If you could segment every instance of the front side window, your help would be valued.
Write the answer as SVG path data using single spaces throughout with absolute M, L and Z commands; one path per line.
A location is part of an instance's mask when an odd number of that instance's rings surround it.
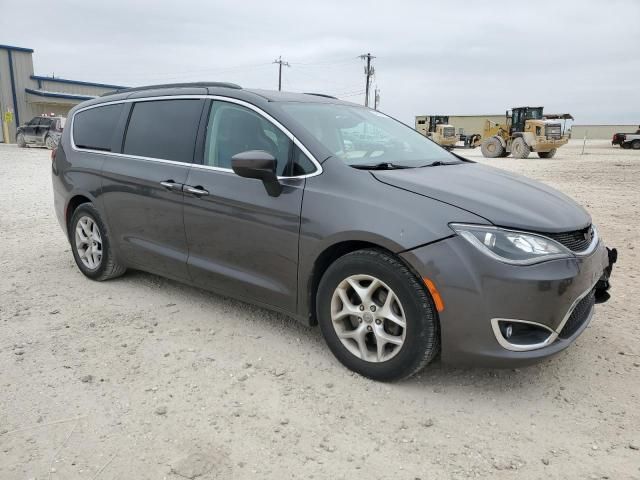
M 114 104 L 88 109 L 80 112 L 75 115 L 73 121 L 73 139 L 76 146 L 80 148 L 104 151 L 111 151 L 113 143 L 113 138 L 118 121 L 124 107 L 124 104 Z
M 124 143 L 123 153 L 131 155 L 189 163 L 193 162 L 193 157 L 199 121 L 202 109 L 202 101 L 198 99 L 180 99 L 178 100 L 165 100 L 143 101 L 135 103 L 131 112 Z
M 232 157 L 236 154 L 252 150 L 264 150 L 276 158 L 277 164 L 276 173 L 280 176 L 288 176 L 291 170 L 292 142 L 288 136 L 273 124 L 249 108 L 232 103 L 220 101 L 213 101 L 209 117 L 205 143 L 204 164 L 209 166 L 230 169 Z
M 334 155 L 338 157 L 350 166 L 363 166 L 387 163 L 404 167 L 417 167 L 426 166 L 438 161 L 449 163 L 459 163 L 458 159 L 413 129 L 379 112 L 362 107 L 341 104 L 282 102 L 280 107 L 313 136 Z

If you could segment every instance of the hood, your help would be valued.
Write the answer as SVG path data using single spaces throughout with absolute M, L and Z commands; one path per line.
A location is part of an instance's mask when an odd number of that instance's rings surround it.
M 484 218 L 496 226 L 532 231 L 553 233 L 577 230 L 587 227 L 591 222 L 590 216 L 584 208 L 567 196 L 556 190 L 543 184 L 519 175 L 495 168 L 475 163 L 460 164 L 410 169 L 371 171 L 372 175 L 381 182 L 461 208 Z

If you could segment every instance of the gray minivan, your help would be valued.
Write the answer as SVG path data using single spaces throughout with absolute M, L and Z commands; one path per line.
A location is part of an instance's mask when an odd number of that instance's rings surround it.
M 527 178 L 466 160 L 443 149 L 404 124 L 376 111 L 323 95 L 249 90 L 223 82 L 167 85 L 122 90 L 80 104 L 73 109 L 52 163 L 55 209 L 80 271 L 94 281 L 120 276 L 127 268 L 144 270 L 282 312 L 310 325 L 319 325 L 330 349 L 346 367 L 376 380 L 407 378 L 441 354 L 443 362 L 493 366 L 516 366 L 542 359 L 567 347 L 588 325 L 596 303 L 605 302 L 616 251 L 605 247 L 587 211 L 563 194 Z

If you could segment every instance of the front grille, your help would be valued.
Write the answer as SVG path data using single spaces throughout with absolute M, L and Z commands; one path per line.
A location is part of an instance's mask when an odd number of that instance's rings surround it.
M 443 130 L 444 137 L 451 137 L 455 136 L 455 127 L 444 127 Z
M 595 288 L 577 304 L 571 314 L 568 320 L 563 327 L 558 337 L 565 339 L 570 337 L 575 334 L 577 330 L 581 327 L 588 318 L 595 304 Z
M 546 125 L 545 128 L 545 134 L 547 138 L 554 138 L 558 139 L 561 138 L 561 126 L 559 125 Z
M 574 252 L 580 252 L 586 250 L 590 245 L 593 239 L 594 232 L 592 225 L 584 229 L 569 232 L 555 233 L 545 233 L 544 235 L 556 241 Z

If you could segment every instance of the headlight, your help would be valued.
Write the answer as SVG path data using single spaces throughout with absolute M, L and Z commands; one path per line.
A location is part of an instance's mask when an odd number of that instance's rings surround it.
M 450 224 L 451 228 L 457 233 L 487 255 L 501 262 L 519 265 L 527 265 L 558 258 L 564 258 L 573 256 L 569 250 L 559 243 L 549 238 L 540 235 L 488 226 L 461 224 Z

